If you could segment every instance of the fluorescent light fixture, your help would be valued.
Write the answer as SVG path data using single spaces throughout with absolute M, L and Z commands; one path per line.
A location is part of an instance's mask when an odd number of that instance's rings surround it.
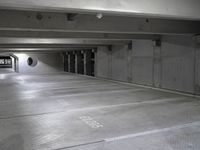
M 96 17 L 99 19 L 102 19 L 103 18 L 103 14 L 101 13 L 97 13 Z

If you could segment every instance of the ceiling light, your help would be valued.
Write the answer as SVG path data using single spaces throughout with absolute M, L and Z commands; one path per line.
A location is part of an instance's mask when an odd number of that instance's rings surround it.
M 101 13 L 97 13 L 96 17 L 99 19 L 103 18 L 103 14 Z

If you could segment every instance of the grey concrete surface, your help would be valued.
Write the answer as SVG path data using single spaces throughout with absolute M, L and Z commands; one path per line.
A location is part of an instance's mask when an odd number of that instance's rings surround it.
M 49 52 L 43 53 L 33 52 L 29 52 L 17 53 L 17 52 L 13 54 L 18 57 L 19 61 L 19 73 L 41 73 L 39 74 L 46 73 L 52 73 L 60 71 L 63 71 L 63 59 L 61 53 L 61 52 Z M 37 60 L 37 65 L 33 67 L 28 65 L 27 60 L 29 57 L 33 57 L 32 58 Z
M 12 73 L 8 74 L 2 74 L 0 77 L 0 149 L 3 150 L 94 150 L 158 150 L 162 149 L 167 150 L 200 150 L 199 140 L 200 134 L 200 103 L 199 99 L 140 87 L 88 77 L 69 74 L 61 72 L 60 73 L 36 75 L 25 75 Z
M 90 37 L 85 36 L 86 40 L 80 38 L 89 33 L 106 33 L 124 34 L 121 38 L 121 42 L 124 39 L 133 39 L 135 38 L 130 38 L 130 34 L 157 34 L 172 35 L 177 34 L 194 35 L 200 33 L 199 25 L 199 21 L 189 20 L 173 19 L 149 18 L 146 16 L 142 16 L 138 17 L 134 16 L 117 16 L 113 15 L 103 14 L 103 18 L 100 23 L 94 14 L 80 14 L 73 18 L 74 21 L 70 21 L 67 19 L 65 14 L 70 12 L 61 13 L 57 12 L 41 12 L 43 17 L 41 20 L 35 16 L 37 14 L 33 11 L 28 11 L 4 10 L 0 9 L 0 17 L 3 19 L 0 23 L 0 31 L 9 31 L 0 36 L 8 35 L 9 38 L 10 33 L 15 34 L 10 36 L 13 39 L 0 39 L 0 43 L 16 43 L 20 44 L 24 43 L 37 43 L 36 41 L 40 43 L 46 43 L 63 44 L 61 43 L 70 44 L 98 44 L 102 45 L 111 43 L 113 44 L 119 41 L 113 41 L 106 36 L 102 36 L 105 38 L 98 38 L 98 36 L 94 36 L 95 39 L 92 40 L 86 39 Z M 46 39 L 47 40 L 41 39 L 41 35 L 38 35 L 38 31 L 39 33 L 46 32 L 50 33 L 53 32 L 55 36 L 51 36 L 51 38 L 55 38 L 59 33 L 67 33 L 74 32 L 79 33 L 79 36 L 73 40 L 62 39 L 67 37 L 66 36 L 62 38 L 58 40 Z M 22 35 L 27 38 L 21 40 L 15 38 Z M 21 31 L 20 33 L 15 33 L 11 31 Z M 114 39 L 115 39 L 116 35 L 112 34 Z M 31 37 L 27 35 L 32 35 L 32 39 L 28 38 Z M 69 35 L 66 35 L 70 38 L 74 38 Z M 147 17 L 150 21 L 145 21 Z M 23 31 L 29 32 L 24 34 Z M 50 16 L 52 18 L 45 19 Z M 36 36 L 39 39 L 35 40 Z M 27 17 L 28 14 L 31 17 Z M 14 36 L 15 37 L 14 42 L 13 40 Z
M 199 75 L 200 69 L 199 56 L 199 50 L 198 46 L 196 46 L 192 36 L 170 36 L 164 35 L 162 38 L 162 42 L 161 46 L 155 46 L 155 42 L 151 40 L 132 40 L 132 50 L 128 50 L 126 46 L 123 47 L 118 45 L 114 45 L 112 51 L 110 51 L 104 47 L 98 47 L 97 56 L 97 77 L 101 77 L 116 80 L 135 83 L 138 84 L 156 87 L 160 88 L 174 90 L 194 94 L 200 94 L 200 82 Z
M 3 74 L 14 73 L 14 70 L 11 68 L 0 68 L 0 74 Z

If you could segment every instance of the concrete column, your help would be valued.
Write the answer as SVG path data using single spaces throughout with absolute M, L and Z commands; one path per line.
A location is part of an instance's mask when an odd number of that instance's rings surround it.
M 112 79 L 112 46 L 108 48 L 108 78 Z
M 133 55 L 132 57 L 133 53 L 132 51 L 133 51 L 132 41 L 129 46 L 128 44 L 127 53 L 127 81 L 131 83 L 132 83 L 132 63 Z
M 84 74 L 84 59 L 83 61 L 84 57 L 83 54 L 84 56 L 83 51 L 77 51 L 76 54 L 76 73 L 80 74 Z
M 195 59 L 194 58 L 195 62 L 195 66 L 194 81 L 194 92 L 196 95 L 200 95 L 200 48 L 195 48 L 195 57 L 194 55 Z
M 75 73 L 78 74 L 78 57 L 77 59 L 78 55 L 76 51 L 75 54 Z
M 75 73 L 75 53 L 74 52 L 70 52 L 70 71 L 71 73 Z
M 97 60 L 98 60 L 97 57 L 97 49 L 94 49 L 94 75 L 96 78 L 97 74 L 97 66 L 98 68 L 97 63 L 98 63 Z
M 19 58 L 14 54 L 10 54 L 10 55 L 14 60 L 14 65 L 13 63 L 14 69 L 14 71 L 17 73 L 19 73 Z
M 92 76 L 95 76 L 96 72 L 95 74 L 95 51 L 96 50 L 92 49 L 91 54 L 91 72 Z
M 70 56 L 69 52 L 67 56 L 68 58 L 68 72 L 70 72 Z
M 156 87 L 161 87 L 162 71 L 162 62 L 161 58 L 162 60 L 161 55 L 161 46 L 157 46 L 155 44 L 154 48 L 153 57 L 154 57 L 153 60 L 153 86 Z
M 68 63 L 68 53 L 67 52 L 63 54 L 64 56 L 64 71 L 66 72 L 70 71 L 69 70 L 68 66 L 69 68 Z
M 89 50 L 85 52 L 85 58 L 84 56 L 85 60 L 85 64 L 84 62 L 85 66 L 85 68 L 84 66 L 85 70 L 85 74 L 91 76 L 92 76 L 92 63 L 91 58 L 92 52 L 93 51 Z
M 86 52 L 85 50 L 83 54 L 84 58 L 83 56 L 84 68 L 84 75 L 88 74 L 87 73 L 87 69 L 86 60 Z
M 99 46 L 98 48 L 97 46 L 96 59 L 96 76 L 99 77 L 105 78 L 109 78 L 108 72 L 110 64 L 109 66 L 108 62 L 109 64 L 109 58 L 108 60 L 109 56 L 109 51 L 107 46 Z

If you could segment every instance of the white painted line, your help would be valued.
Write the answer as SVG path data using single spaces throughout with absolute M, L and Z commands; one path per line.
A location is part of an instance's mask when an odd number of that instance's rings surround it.
M 101 106 L 93 107 L 79 108 L 70 110 L 67 112 L 80 111 L 94 110 L 97 109 L 111 108 L 115 107 L 128 106 L 135 105 L 148 104 L 163 103 L 168 102 L 175 101 L 179 99 L 180 99 L 180 100 L 184 98 L 179 98 L 179 97 L 177 98 L 162 99 L 160 100 L 151 100 L 147 101 L 135 102 L 128 103 L 118 104 L 113 105 Z
M 112 108 L 119 107 L 135 105 L 147 104 L 162 103 L 173 101 L 176 101 L 178 99 L 184 99 L 180 97 L 176 98 L 173 98 L 157 100 L 153 100 L 137 102 L 119 104 L 103 106 L 92 107 L 80 108 L 75 108 L 70 110 L 66 110 L 65 108 L 62 110 L 61 111 L 49 112 L 38 114 L 28 114 L 19 116 L 9 117 L 0 117 L 0 119 L 7 119 L 21 117 L 32 116 L 36 116 L 45 115 L 61 113 L 72 112 L 86 111 L 100 109 Z M 66 103 L 64 103 L 64 105 L 63 104 L 64 100 L 60 100 L 62 101 L 57 101 L 63 105 L 64 108 L 65 107 L 70 106 L 70 104 Z M 2 102 L 6 102 L 8 101 L 4 101 Z
M 25 91 L 24 93 L 39 92 L 43 91 L 47 91 L 48 93 L 48 90 L 65 90 L 63 89 L 70 90 L 76 90 L 80 88 L 84 88 L 95 87 L 112 87 L 118 85 L 116 84 L 108 84 L 110 85 L 102 84 L 97 84 L 99 85 L 93 84 L 89 84 L 91 85 L 86 85 L 78 86 L 74 85 L 69 87 L 57 87 L 49 88 L 49 86 L 48 86 L 37 88 L 37 90 L 33 90 Z
M 179 125 L 167 128 L 159 129 L 157 129 L 149 131 L 142 132 L 133 134 L 130 134 L 122 136 L 116 137 L 105 139 L 106 142 L 111 142 L 125 139 L 134 138 L 143 136 L 148 135 L 159 133 L 165 132 L 172 131 L 185 128 L 195 126 L 200 126 L 200 121 L 198 121 L 196 122 L 189 123 L 187 124 Z
M 103 125 L 93 119 L 92 117 L 88 116 L 82 116 L 78 118 L 83 121 L 83 122 L 89 126 L 94 129 L 101 128 L 103 127 Z
M 109 93 L 107 94 L 111 93 L 126 92 L 132 92 L 143 91 L 146 89 L 125 89 L 121 90 L 115 89 L 117 90 L 112 90 L 108 91 L 110 90 L 104 91 L 97 91 L 93 92 L 81 93 L 68 94 L 64 95 L 50 96 L 53 97 L 60 97 L 58 98 L 67 97 L 80 96 L 84 95 L 82 96 L 86 95 L 84 96 L 90 95 L 94 95 L 102 93 Z

